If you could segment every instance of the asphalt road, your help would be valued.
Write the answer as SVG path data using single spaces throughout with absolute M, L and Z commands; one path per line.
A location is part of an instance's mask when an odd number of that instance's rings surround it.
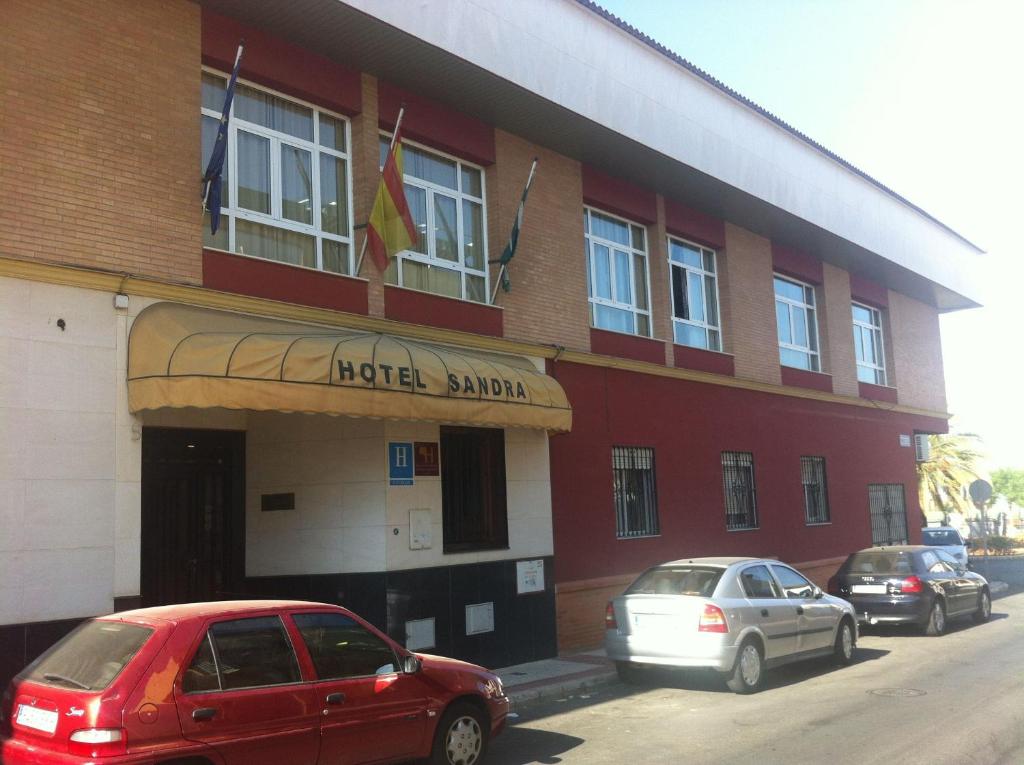
M 534 763 L 651 765 L 657 763 L 730 763 L 901 764 L 1024 763 L 1024 593 L 996 599 L 991 622 L 976 626 L 970 619 L 953 622 L 945 636 L 931 639 L 906 630 L 874 630 L 862 635 L 853 665 L 839 669 L 824 659 L 783 668 L 768 675 L 766 689 L 752 697 L 732 694 L 714 677 L 657 672 L 639 686 L 607 685 L 583 696 L 550 702 L 527 711 L 493 743 L 486 765 L 524 765 Z

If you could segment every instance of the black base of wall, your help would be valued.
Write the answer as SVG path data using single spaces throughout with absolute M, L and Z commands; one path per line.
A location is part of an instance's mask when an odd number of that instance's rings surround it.
M 434 617 L 436 646 L 423 651 L 462 659 L 493 668 L 553 657 L 557 654 L 554 589 L 551 578 L 553 559 L 548 556 L 545 560 L 545 591 L 523 595 L 516 595 L 516 561 L 508 561 L 372 573 L 248 578 L 246 584 L 251 597 L 310 600 L 341 605 L 357 613 L 404 645 L 406 621 Z M 494 610 L 494 632 L 466 636 L 465 606 L 492 601 Z
M 52 621 L 0 626 L 0 689 L 6 688 L 8 682 L 28 664 L 81 623 L 82 619 Z

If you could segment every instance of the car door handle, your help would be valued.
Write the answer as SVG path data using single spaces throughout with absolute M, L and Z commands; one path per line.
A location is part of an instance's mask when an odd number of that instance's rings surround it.
M 762 617 L 768 617 L 769 615 L 769 610 L 765 608 L 762 608 L 760 612 Z
M 804 609 L 802 606 L 798 606 L 797 608 L 796 606 L 796 612 L 799 616 L 800 615 L 804 614 Z
M 345 703 L 346 699 L 346 694 L 339 692 L 335 692 L 327 695 L 325 699 L 326 703 L 332 705 L 339 705 Z
M 198 722 L 213 719 L 216 715 L 218 711 L 214 708 L 209 707 L 205 708 L 198 708 L 193 710 L 192 715 L 193 720 Z

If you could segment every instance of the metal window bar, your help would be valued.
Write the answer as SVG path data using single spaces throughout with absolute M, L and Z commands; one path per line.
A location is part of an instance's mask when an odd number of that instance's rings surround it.
M 807 524 L 818 524 L 830 522 L 830 512 L 827 489 L 827 482 L 825 470 L 825 461 L 823 457 L 801 457 L 801 477 L 803 488 L 805 504 L 805 519 Z
M 657 536 L 660 532 L 657 503 L 653 449 L 644 447 L 613 447 L 613 483 L 617 539 Z
M 872 544 L 876 546 L 898 544 L 906 544 L 908 540 L 906 510 L 903 484 L 874 484 L 868 486 L 872 536 Z
M 726 507 L 726 530 L 758 529 L 753 458 L 751 453 L 741 452 L 722 452 L 723 483 Z

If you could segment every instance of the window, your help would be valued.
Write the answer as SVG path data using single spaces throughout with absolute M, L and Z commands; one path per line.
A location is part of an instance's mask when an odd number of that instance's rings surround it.
M 814 587 L 806 578 L 794 570 L 785 566 L 776 565 L 772 565 L 772 570 L 778 579 L 783 588 L 784 596 L 788 598 L 806 598 L 813 597 Z
M 775 581 L 771 576 L 766 566 L 758 565 L 743 570 L 740 577 L 744 592 L 748 598 L 756 599 L 765 598 L 781 598 L 782 595 Z
M 204 245 L 247 255 L 337 273 L 352 273 L 352 253 L 348 122 L 343 118 L 259 88 L 237 83 L 228 134 L 228 149 L 222 181 L 222 220 L 216 236 L 210 235 L 209 216 L 204 217 Z M 206 70 L 202 76 L 202 172 L 209 158 L 216 139 L 226 87 L 226 77 Z
M 777 327 L 780 350 L 781 365 L 813 371 L 820 371 L 820 365 L 816 316 L 814 287 L 782 277 L 776 276 L 774 281 Z
M 728 530 L 756 529 L 758 525 L 756 506 L 753 457 L 751 453 L 741 452 L 722 452 L 723 481 L 726 507 L 726 525 Z
M 716 351 L 721 350 L 715 251 L 670 237 L 668 241 L 669 248 L 673 317 L 674 341 L 679 344 Z
M 655 479 L 654 450 L 650 448 L 636 447 L 612 447 L 614 501 L 616 513 L 616 532 L 619 539 L 653 536 L 659 535 L 659 525 Z
M 216 623 L 212 625 L 184 677 L 183 688 L 186 692 L 198 692 L 214 690 L 230 690 L 277 685 L 300 682 L 300 675 L 295 655 L 281 620 L 277 617 L 256 617 Z
M 308 649 L 319 680 L 362 677 L 396 672 L 396 661 L 394 653 L 388 644 L 348 616 L 334 613 L 318 613 L 314 614 L 297 614 L 292 617 Z
M 450 553 L 490 549 L 508 549 L 508 539 L 504 436 L 504 431 L 499 429 L 442 427 L 440 443 L 444 553 Z
M 389 283 L 446 296 L 483 303 L 488 303 L 486 223 L 484 208 L 484 178 L 480 168 L 410 143 L 406 139 L 403 143 L 404 186 L 410 212 L 418 231 L 418 240 L 413 249 L 401 253 L 386 271 L 385 278 Z M 390 145 L 390 136 L 381 136 L 379 144 L 379 166 L 383 167 Z
M 823 457 L 800 457 L 801 478 L 803 489 L 805 508 L 805 520 L 807 524 L 824 524 L 830 522 L 830 515 L 825 468 L 825 461 Z
M 657 594 L 690 595 L 704 597 L 712 597 L 723 573 L 723 569 L 685 566 L 657 567 L 648 570 L 628 587 L 625 594 Z
M 646 236 L 644 227 L 585 207 L 584 218 L 589 297 L 591 306 L 591 322 L 594 327 L 650 337 L 649 281 L 647 263 Z
M 90 691 L 100 691 L 107 688 L 153 634 L 153 629 L 121 622 L 106 621 L 97 619 L 85 622 L 46 652 L 32 664 L 26 679 L 32 682 Z
M 852 306 L 853 329 L 858 381 L 880 385 L 887 385 L 882 334 L 881 313 L 876 309 L 855 303 Z
M 885 546 L 897 544 L 907 544 L 908 540 L 904 484 L 874 484 L 868 486 L 870 515 L 872 532 L 872 544 L 876 546 Z

